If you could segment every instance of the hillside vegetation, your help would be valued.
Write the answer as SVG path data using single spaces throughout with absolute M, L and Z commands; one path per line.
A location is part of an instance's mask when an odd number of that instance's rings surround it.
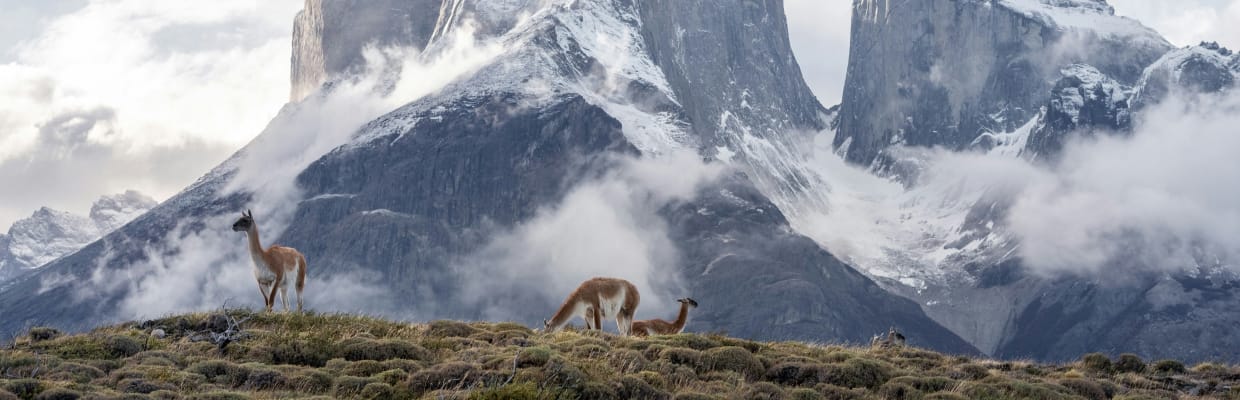
M 468 323 L 441 321 L 424 324 L 407 324 L 351 315 L 258 313 L 238 310 L 222 314 L 194 314 L 101 328 L 87 334 L 64 336 L 49 328 L 35 328 L 0 351 L 0 399 L 71 399 L 75 398 L 162 399 L 324 398 L 439 399 L 573 398 L 594 399 L 1097 399 L 1240 398 L 1240 368 L 1206 363 L 1188 368 L 1176 361 L 1145 362 L 1131 355 L 1112 360 L 1096 353 L 1068 365 L 1043 365 L 1027 362 L 1004 362 L 957 357 L 913 348 L 874 349 L 786 342 L 765 343 L 712 335 L 687 334 L 640 339 L 595 332 L 538 333 L 513 323 Z

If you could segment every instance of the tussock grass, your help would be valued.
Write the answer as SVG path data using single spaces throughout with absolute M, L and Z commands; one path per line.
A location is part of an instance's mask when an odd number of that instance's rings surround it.
M 65 335 L 51 328 L 37 328 L 0 353 L 0 399 L 265 399 L 288 398 L 403 399 L 810 399 L 881 400 L 1038 399 L 1057 400 L 1202 398 L 1240 399 L 1240 367 L 1207 362 L 1190 367 L 1167 359 L 1149 363 L 1130 353 L 1113 359 L 1097 352 L 1068 365 L 1045 365 L 1024 361 L 997 361 L 945 355 L 917 348 L 874 349 L 789 342 L 765 343 L 712 334 L 682 334 L 638 339 L 595 332 L 566 331 L 544 335 L 519 324 L 440 321 L 423 324 L 408 324 L 355 315 L 261 313 L 230 311 L 246 331 L 242 339 L 221 348 L 201 340 L 203 332 L 219 325 L 219 315 L 193 314 L 101 328 L 83 335 Z M 167 334 L 158 340 L 149 334 L 156 327 Z

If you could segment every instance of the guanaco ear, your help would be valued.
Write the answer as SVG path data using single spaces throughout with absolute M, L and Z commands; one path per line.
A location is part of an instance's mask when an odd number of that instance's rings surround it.
M 253 218 L 251 209 L 250 211 L 248 208 L 245 214 L 248 217 Z

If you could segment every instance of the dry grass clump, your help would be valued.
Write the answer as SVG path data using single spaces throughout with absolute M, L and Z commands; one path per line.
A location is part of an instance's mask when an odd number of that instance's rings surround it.
M 1112 359 L 1096 352 L 1068 365 L 1046 365 L 1023 361 L 995 361 L 949 356 L 917 348 L 868 349 L 790 342 L 768 343 L 711 335 L 686 334 L 638 338 L 570 330 L 545 335 L 516 324 L 439 321 L 426 324 L 409 324 L 341 314 L 291 314 L 230 311 L 235 320 L 245 320 L 242 338 L 223 347 L 201 340 L 202 332 L 220 324 L 221 317 L 201 313 L 97 329 L 87 334 L 65 335 L 50 328 L 34 329 L 9 349 L 0 350 L 0 399 L 236 399 L 259 398 L 431 399 L 785 399 L 868 400 L 891 399 L 942 400 L 977 399 L 1158 399 L 1184 397 L 1240 398 L 1240 374 L 1234 366 L 1205 362 L 1189 368 L 1176 361 L 1164 360 L 1148 364 L 1131 353 Z M 164 329 L 166 337 L 152 338 L 151 329 Z

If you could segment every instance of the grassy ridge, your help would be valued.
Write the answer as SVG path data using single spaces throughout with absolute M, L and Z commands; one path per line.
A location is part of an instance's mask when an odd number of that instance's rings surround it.
M 222 331 L 228 324 L 219 315 L 195 314 L 103 328 L 84 335 L 62 336 L 50 329 L 35 329 L 0 353 L 0 400 L 97 398 L 156 399 L 330 398 L 453 399 L 560 398 L 613 399 L 641 398 L 660 399 L 1140 399 L 1196 398 L 1240 399 L 1240 368 L 1207 363 L 1188 368 L 1175 361 L 1145 362 L 1130 355 L 1113 360 L 1096 353 L 1070 365 L 1042 365 L 1026 362 L 1000 362 L 949 356 L 913 348 L 877 349 L 814 345 L 794 342 L 764 343 L 713 335 L 688 334 L 639 339 L 592 332 L 537 333 L 519 324 L 440 322 L 408 324 L 350 315 L 229 312 L 243 322 L 243 338 L 221 347 L 203 340 L 205 331 Z M 157 339 L 150 332 L 161 329 L 167 336 Z

